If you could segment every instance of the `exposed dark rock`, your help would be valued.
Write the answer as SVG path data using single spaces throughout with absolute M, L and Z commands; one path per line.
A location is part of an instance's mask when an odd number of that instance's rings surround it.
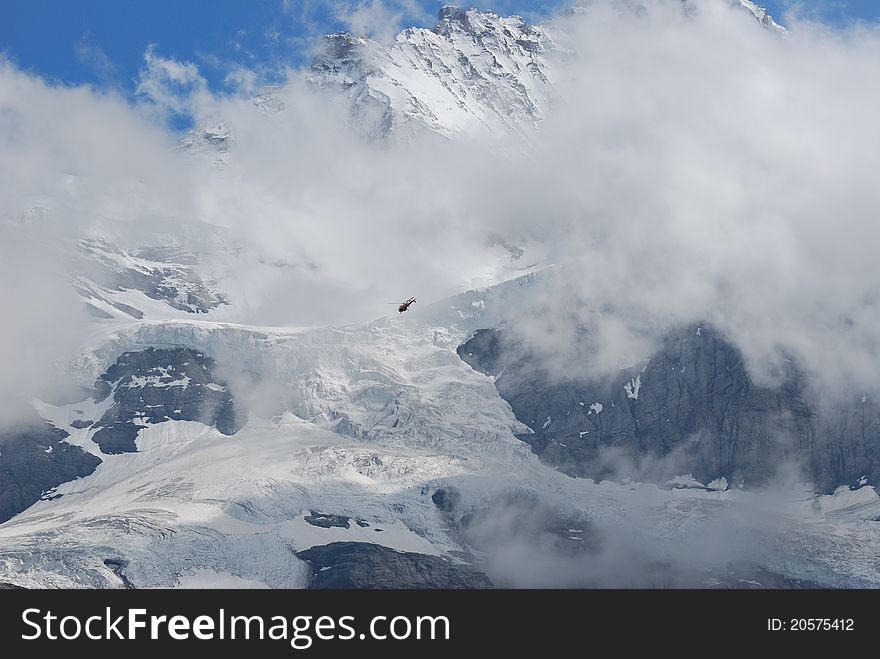
M 470 30 L 470 23 L 466 9 L 450 6 L 443 6 L 439 12 L 439 23 L 436 30 L 439 34 L 448 35 L 455 29 L 466 31 Z
M 64 441 L 68 434 L 36 418 L 33 422 L 0 431 L 0 524 L 43 498 L 58 498 L 50 494 L 57 485 L 91 474 L 102 461 L 97 457 Z
M 0 582 L 0 590 L 24 590 L 26 589 L 22 586 L 5 582 Z
M 456 516 L 462 544 L 484 557 L 486 569 L 496 587 L 547 587 L 547 583 L 533 582 L 519 570 L 510 570 L 510 556 L 523 565 L 534 563 L 538 574 L 551 574 L 551 587 L 582 588 L 714 588 L 734 589 L 757 588 L 786 589 L 819 588 L 818 584 L 785 576 L 753 562 L 736 561 L 712 567 L 695 565 L 688 555 L 659 561 L 648 551 L 642 552 L 638 546 L 624 549 L 618 546 L 619 540 L 605 535 L 581 512 L 557 510 L 529 491 L 511 491 L 493 499 L 485 508 L 465 512 Z M 615 565 L 610 565 L 608 559 L 611 551 L 620 553 Z M 561 565 L 567 565 L 565 575 L 554 570 Z M 472 554 L 464 553 L 465 560 L 472 559 Z
M 154 424 L 170 420 L 197 421 L 214 426 L 223 434 L 232 435 L 244 425 L 244 414 L 237 411 L 229 388 L 217 375 L 214 361 L 195 351 L 181 348 L 168 350 L 150 348 L 144 351 L 124 353 L 95 384 L 96 400 L 102 400 L 112 393 L 115 402 L 95 425 L 98 429 L 93 438 L 104 453 L 111 454 L 136 451 L 136 438 L 144 423 Z
M 316 589 L 438 589 L 491 588 L 492 584 L 487 576 L 446 559 L 434 556 L 399 551 L 369 543 L 339 542 L 315 547 L 297 553 L 299 557 L 309 562 L 312 572 L 310 587 Z
M 144 313 L 130 305 L 115 301 L 109 300 L 108 301 L 109 304 L 118 310 L 138 320 L 143 319 Z
M 506 336 L 501 330 L 487 329 L 480 329 L 466 342 L 457 348 L 457 352 L 460 358 L 476 370 L 487 375 L 499 376 L 503 367 L 502 356 L 502 337 Z M 505 356 L 521 370 L 526 369 L 525 356 L 512 352 L 517 347 L 511 344 Z
M 70 426 L 77 429 L 82 429 L 91 427 L 94 421 L 90 420 L 82 420 L 78 419 L 71 422 Z
M 106 399 L 113 391 L 111 384 L 103 379 L 96 380 L 96 382 L 91 392 L 92 397 L 94 400 L 101 401 Z
M 112 315 L 98 308 L 91 304 L 84 304 L 84 308 L 87 313 L 93 317 L 101 319 L 111 319 L 114 317 Z
M 312 70 L 317 71 L 337 71 L 352 66 L 357 66 L 360 62 L 357 50 L 357 41 L 349 33 L 336 33 L 325 36 L 321 47 L 312 64 Z
M 667 336 L 656 353 L 645 362 L 605 377 L 576 378 L 563 382 L 549 377 L 533 354 L 498 330 L 480 330 L 458 350 L 460 357 L 478 371 L 495 375 L 499 394 L 509 402 L 517 418 L 535 432 L 520 436 L 544 462 L 570 475 L 602 479 L 627 476 L 662 482 L 673 475 L 691 472 L 702 483 L 723 476 L 733 483 L 759 484 L 775 476 L 780 465 L 791 461 L 806 468 L 820 488 L 829 492 L 841 484 L 853 484 L 864 475 L 872 483 L 880 482 L 880 414 L 869 397 L 824 410 L 814 403 L 808 384 L 793 363 L 788 365 L 775 386 L 762 386 L 752 381 L 740 351 L 712 328 L 692 326 Z
M 534 53 L 540 51 L 540 46 L 539 42 L 530 40 L 520 39 L 515 42 L 519 45 L 526 51 Z
M 320 513 L 311 510 L 311 514 L 304 517 L 305 521 L 314 526 L 325 528 L 338 527 L 348 529 L 350 528 L 350 518 L 346 516 Z
M 443 6 L 434 30 L 436 36 L 427 40 L 418 29 L 410 28 L 400 33 L 399 39 L 407 43 L 413 74 L 439 80 L 450 96 L 448 101 L 464 112 L 475 112 L 470 107 L 481 106 L 507 125 L 519 123 L 534 124 L 542 115 L 540 99 L 543 94 L 533 89 L 527 80 L 537 80 L 549 85 L 543 53 L 552 43 L 546 34 L 517 17 L 500 20 L 498 14 Z M 326 37 L 311 66 L 309 80 L 325 89 L 330 89 L 348 98 L 351 122 L 370 139 L 383 139 L 394 133 L 421 133 L 426 130 L 444 135 L 451 127 L 444 126 L 435 99 L 419 100 L 418 93 L 397 79 L 396 66 L 387 64 L 369 48 L 364 48 L 360 39 L 344 32 Z M 382 92 L 376 80 L 390 77 L 408 95 L 405 105 Z M 474 53 L 457 45 L 458 38 L 473 41 Z
M 85 399 L 93 396 L 94 392 L 93 388 L 84 387 L 61 382 L 52 388 L 41 393 L 40 400 L 54 406 L 60 406 L 73 405 L 81 402 Z M 84 411 L 80 409 L 75 409 L 74 412 L 80 417 L 84 415 Z
M 447 488 L 443 489 L 439 489 L 433 494 L 431 498 L 436 507 L 443 512 L 452 512 L 460 501 L 461 495 L 455 488 Z

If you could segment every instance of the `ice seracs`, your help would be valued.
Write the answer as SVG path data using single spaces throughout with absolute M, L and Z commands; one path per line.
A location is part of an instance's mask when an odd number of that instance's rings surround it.
M 137 249 L 94 240 L 78 246 L 93 266 L 74 281 L 85 303 L 96 309 L 95 340 L 71 361 L 70 374 L 87 389 L 103 380 L 107 394 L 69 403 L 35 402 L 37 412 L 55 427 L 26 459 L 79 469 L 46 481 L 0 529 L 0 581 L 33 586 L 307 586 L 314 575 L 303 561 L 368 555 L 372 567 L 403 551 L 420 569 L 463 568 L 481 551 L 462 521 L 489 517 L 498 501 L 541 513 L 539 531 L 586 546 L 590 534 L 617 547 L 650 545 L 649 562 L 674 565 L 683 549 L 709 539 L 718 547 L 724 519 L 758 515 L 747 528 L 756 534 L 743 555 L 782 573 L 828 585 L 879 586 L 880 501 L 866 476 L 826 497 L 800 490 L 788 508 L 769 495 L 734 487 L 717 471 L 651 483 L 566 476 L 563 449 L 595 443 L 620 448 L 630 427 L 613 424 L 638 409 L 642 427 L 653 405 L 669 424 L 663 392 L 679 389 L 685 367 L 677 352 L 643 380 L 632 368 L 615 377 L 607 391 L 576 391 L 551 410 L 543 401 L 530 431 L 497 389 L 504 378 L 473 369 L 456 351 L 480 330 L 499 326 L 504 311 L 520 309 L 540 276 L 534 274 L 419 307 L 405 315 L 352 326 L 308 329 L 256 327 L 245 311 L 232 322 L 218 322 L 217 313 L 245 306 L 196 274 L 197 255 L 172 244 Z M 375 138 L 427 133 L 455 139 L 481 133 L 525 135 L 548 114 L 556 43 L 549 29 L 489 12 L 444 7 L 434 30 L 406 29 L 388 46 L 346 34 L 329 36 L 310 73 L 313 82 L 344 94 L 354 121 Z M 183 148 L 208 154 L 229 154 L 235 135 L 224 123 L 207 122 L 185 138 Z M 713 339 L 707 327 L 688 330 L 688 375 L 704 364 L 699 347 Z M 547 431 L 554 453 L 543 463 L 521 438 Z M 251 100 L 266 115 L 285 109 L 273 89 Z M 757 4 L 741 2 L 765 27 L 779 28 Z M 519 260 L 523 249 L 497 240 L 507 262 Z M 12 458 L 12 444 L 4 443 L 0 459 Z M 331 562 L 314 569 L 334 573 Z M 240 404 L 247 413 L 225 414 Z M 579 428 L 566 436 L 567 423 Z

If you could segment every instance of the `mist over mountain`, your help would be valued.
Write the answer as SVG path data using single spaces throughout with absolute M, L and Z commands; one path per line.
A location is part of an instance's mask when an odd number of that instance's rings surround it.
M 521 586 L 876 587 L 880 580 L 874 549 L 880 539 L 880 384 L 880 270 L 876 265 L 879 88 L 880 32 L 869 24 L 842 29 L 794 20 L 784 27 L 748 0 L 602 1 L 563 11 L 539 24 L 474 8 L 443 7 L 433 27 L 409 27 L 393 35 L 338 32 L 322 39 L 309 66 L 289 69 L 281 84 L 259 85 L 254 71 L 234 94 L 213 91 L 196 65 L 147 50 L 133 101 L 113 91 L 55 83 L 0 61 L 0 303 L 5 311 L 0 338 L 0 581 L 24 586 L 461 587 Z M 192 116 L 192 129 L 174 130 L 172 117 Z M 396 306 L 411 295 L 418 301 L 404 314 Z

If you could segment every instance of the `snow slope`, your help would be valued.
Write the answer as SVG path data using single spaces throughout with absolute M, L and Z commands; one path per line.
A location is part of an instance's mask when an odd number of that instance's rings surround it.
M 519 16 L 503 17 L 493 12 L 447 6 L 440 9 L 438 25 L 434 29 L 410 28 L 399 33 L 390 47 L 345 32 L 326 36 L 324 48 L 312 66 L 311 78 L 317 85 L 338 91 L 348 99 L 352 121 L 372 137 L 406 137 L 427 131 L 455 139 L 496 135 L 525 140 L 550 110 L 553 84 L 560 64 L 569 55 L 560 44 L 555 24 L 530 25 Z M 765 28 L 785 33 L 764 8 L 748 0 L 730 0 L 752 14 Z
M 323 53 L 317 57 L 312 67 L 311 79 L 321 86 L 338 90 L 350 100 L 352 119 L 371 136 L 409 135 L 426 129 L 446 137 L 472 137 L 498 132 L 523 135 L 546 115 L 553 76 L 549 55 L 555 48 L 548 28 L 528 25 L 521 17 L 501 17 L 493 12 L 445 7 L 440 10 L 439 23 L 434 29 L 410 28 L 400 33 L 390 47 L 344 33 L 330 35 L 326 39 Z
M 662 489 L 652 485 L 601 483 L 567 477 L 540 462 L 513 433 L 525 431 L 487 378 L 460 361 L 455 348 L 476 327 L 491 321 L 494 310 L 526 293 L 536 278 L 532 275 L 492 289 L 472 292 L 426 307 L 408 317 L 386 318 L 360 326 L 306 330 L 255 328 L 192 320 L 136 323 L 84 353 L 72 368 L 86 384 L 123 353 L 145 346 L 181 346 L 196 349 L 223 364 L 247 368 L 260 377 L 231 388 L 242 399 L 254 388 L 262 401 L 272 392 L 278 407 L 252 411 L 245 427 L 230 437 L 198 422 L 169 421 L 144 427 L 137 439 L 138 453 L 104 456 L 95 474 L 57 487 L 58 498 L 42 501 L 0 526 L 0 581 L 34 586 L 123 586 L 122 576 L 135 587 L 238 581 L 272 587 L 304 587 L 308 569 L 292 552 L 340 540 L 376 543 L 403 551 L 482 561 L 492 576 L 492 560 L 470 544 L 431 498 L 438 488 L 457 490 L 462 511 L 479 510 L 506 492 L 529 492 L 568 518 L 588 519 L 605 543 L 623 542 L 634 554 L 649 546 L 652 560 L 677 561 L 683 547 L 708 547 L 687 558 L 690 567 L 734 558 L 752 560 L 788 576 L 831 585 L 879 586 L 880 568 L 872 558 L 880 536 L 880 499 L 870 486 L 817 499 L 804 490 L 787 488 L 771 494 L 738 490 Z M 68 441 L 96 452 L 91 429 L 70 427 L 73 406 L 40 405 L 42 416 L 71 433 Z M 350 528 L 313 526 L 304 519 L 312 512 L 350 517 Z M 747 527 L 748 542 L 738 542 L 730 531 Z

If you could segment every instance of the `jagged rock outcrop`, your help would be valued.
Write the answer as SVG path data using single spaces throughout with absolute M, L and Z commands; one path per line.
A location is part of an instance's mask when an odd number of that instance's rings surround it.
M 131 291 L 142 293 L 149 298 L 166 304 L 173 309 L 193 314 L 204 314 L 229 303 L 227 297 L 216 289 L 212 283 L 204 281 L 197 272 L 198 258 L 186 250 L 167 247 L 153 247 L 131 250 L 118 247 L 104 240 L 82 240 L 72 262 L 73 270 L 79 274 L 74 285 L 85 302 L 90 313 L 111 317 L 117 312 L 138 320 L 144 317 L 143 312 L 130 304 L 114 299 L 116 293 Z
M 198 421 L 217 428 L 223 434 L 232 435 L 242 427 L 245 421 L 243 413 L 238 411 L 228 386 L 216 373 L 216 365 L 213 360 L 193 350 L 183 348 L 169 349 L 150 348 L 139 352 L 126 352 L 95 382 L 96 400 L 100 402 L 113 395 L 113 403 L 94 425 L 97 430 L 92 437 L 104 453 L 112 454 L 135 451 L 138 432 L 146 425 L 172 420 Z
M 775 387 L 754 383 L 739 350 L 711 327 L 693 326 L 666 336 L 656 353 L 640 364 L 607 376 L 558 381 L 543 370 L 534 355 L 498 330 L 482 330 L 458 349 L 460 357 L 476 369 L 495 376 L 498 391 L 510 404 L 518 419 L 534 431 L 520 436 L 543 461 L 571 475 L 601 478 L 626 476 L 664 482 L 673 475 L 690 473 L 703 484 L 724 476 L 731 484 L 768 482 L 786 462 L 802 467 L 821 489 L 831 492 L 837 485 L 880 481 L 880 418 L 869 396 L 827 407 L 819 406 L 804 376 L 790 363 Z
M 350 106 L 350 114 L 355 124 L 371 137 L 432 132 L 448 137 L 474 136 L 499 131 L 518 133 L 537 124 L 546 114 L 553 71 L 547 54 L 557 48 L 545 27 L 531 25 L 518 16 L 502 17 L 493 12 L 445 7 L 440 10 L 438 25 L 433 29 L 409 28 L 401 32 L 389 47 L 347 33 L 329 34 L 311 69 L 310 78 L 315 84 L 344 94 Z
M 68 434 L 38 419 L 0 431 L 0 524 L 43 498 L 54 498 L 53 489 L 65 482 L 91 474 L 102 461 L 97 457 L 64 441 Z

